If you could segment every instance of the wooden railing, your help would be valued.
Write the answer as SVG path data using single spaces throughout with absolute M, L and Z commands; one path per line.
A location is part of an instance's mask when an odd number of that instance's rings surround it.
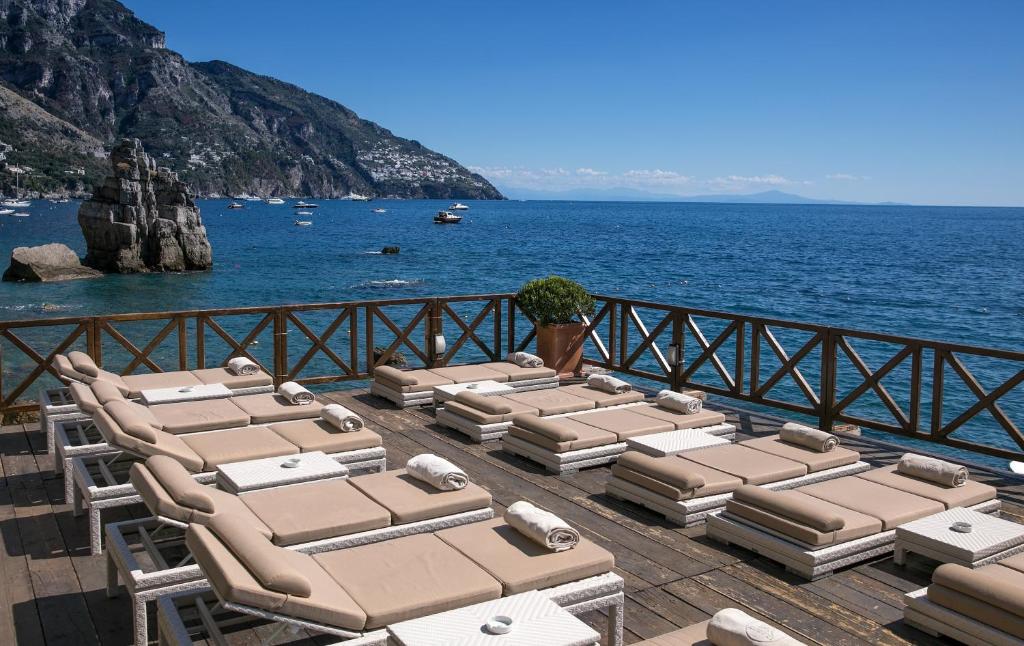
M 1015 420 L 1024 415 L 1024 353 L 983 348 L 597 295 L 598 308 L 586 321 L 583 362 L 678 389 L 697 388 L 718 396 L 815 417 L 824 429 L 841 422 L 1010 459 L 1024 458 L 1024 436 Z M 531 348 L 536 334 L 532 322 L 519 308 L 512 293 L 480 295 L 63 318 L 0 322 L 0 413 L 31 409 L 31 398 L 39 388 L 57 384 L 51 366 L 54 355 L 76 349 L 87 351 L 96 361 L 119 373 L 192 369 L 221 365 L 232 356 L 246 356 L 261 364 L 280 383 L 290 380 L 313 385 L 367 379 L 375 368 L 403 356 L 415 367 L 498 360 L 508 351 Z

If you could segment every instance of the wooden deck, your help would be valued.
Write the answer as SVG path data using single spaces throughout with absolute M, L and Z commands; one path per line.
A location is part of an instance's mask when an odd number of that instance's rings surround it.
M 615 553 L 618 573 L 626 580 L 626 643 L 631 643 L 698 622 L 724 607 L 738 607 L 778 625 L 808 644 L 945 644 L 902 623 L 902 593 L 927 585 L 933 564 L 913 556 L 906 567 L 895 566 L 889 557 L 855 567 L 813 583 L 794 577 L 773 563 L 741 549 L 727 548 L 705 538 L 703 528 L 681 529 L 636 506 L 607 498 L 602 492 L 610 471 L 606 466 L 559 478 L 544 473 L 537 465 L 502 453 L 497 444 L 477 445 L 435 424 L 430 409 L 399 411 L 363 390 L 333 392 L 326 396 L 365 416 L 370 427 L 383 435 L 390 467 L 403 464 L 411 455 L 431 451 L 461 465 L 474 481 L 491 491 L 498 511 L 519 499 L 528 499 L 574 523 L 587 537 Z M 11 425 L 0 430 L 0 465 L 5 486 L 0 491 L 0 532 L 4 548 L 0 556 L 0 644 L 128 644 L 131 636 L 131 616 L 127 598 L 106 599 L 104 558 L 88 556 L 88 524 L 62 503 L 62 481 L 54 476 L 42 433 L 33 425 Z M 975 469 L 972 477 L 1000 487 L 1005 516 L 1024 523 L 1024 484 Z M 726 412 L 744 435 L 773 433 L 780 420 L 711 404 Z M 901 452 L 851 437 L 845 444 L 860 451 L 873 464 L 892 463 Z M 231 644 L 254 643 L 264 629 L 240 630 L 230 635 Z M 585 617 L 597 629 L 605 627 L 602 616 Z

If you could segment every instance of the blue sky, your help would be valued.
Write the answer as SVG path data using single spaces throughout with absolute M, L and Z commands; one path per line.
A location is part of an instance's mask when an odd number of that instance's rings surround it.
M 821 198 L 942 204 L 1024 205 L 1024 3 L 1019 0 L 888 2 L 559 2 L 307 2 L 126 0 L 141 18 L 167 32 L 169 46 L 192 60 L 222 59 L 335 99 L 402 136 L 415 139 L 478 170 L 500 186 L 552 190 L 625 187 L 683 195 L 780 190 Z

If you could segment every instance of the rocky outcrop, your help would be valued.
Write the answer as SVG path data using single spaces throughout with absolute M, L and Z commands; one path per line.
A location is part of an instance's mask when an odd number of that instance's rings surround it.
M 197 208 L 187 185 L 167 168 L 157 168 L 154 160 L 145 153 L 138 139 L 126 139 L 111 151 L 112 174 L 96 189 L 92 198 L 81 205 L 78 218 L 87 246 L 86 265 L 106 272 L 127 273 L 162 271 L 206 270 L 212 267 L 212 250 Z
M 11 254 L 10 265 L 3 275 L 2 280 L 12 282 L 50 282 L 98 277 L 103 274 L 96 270 L 82 265 L 76 253 L 64 244 L 53 243 L 34 247 L 16 247 Z

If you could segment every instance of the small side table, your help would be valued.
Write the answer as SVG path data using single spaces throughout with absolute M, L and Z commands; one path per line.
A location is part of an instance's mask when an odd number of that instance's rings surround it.
M 685 429 L 626 438 L 628 448 L 656 457 L 675 455 L 689 451 L 721 445 L 730 444 L 729 440 L 709 433 L 699 429 Z
M 223 384 L 209 384 L 184 387 L 166 388 L 141 390 L 141 402 L 146 405 L 164 404 L 225 398 L 233 395 L 232 391 Z
M 287 485 L 326 479 L 348 477 L 349 469 L 321 451 L 224 464 L 217 467 L 216 480 L 218 487 L 230 492 L 238 493 L 271 487 Z M 289 467 L 283 466 L 290 458 L 300 458 L 299 466 Z
M 964 508 L 954 508 L 896 527 L 894 561 L 901 565 L 905 563 L 907 552 L 913 552 L 944 563 L 955 563 L 971 568 L 976 568 L 1024 551 L 1024 525 L 1019 524 Z M 970 533 L 955 532 L 949 528 L 954 522 L 969 522 L 973 526 Z
M 476 382 L 435 386 L 433 389 L 433 397 L 435 407 L 447 401 L 452 399 L 459 393 L 464 391 L 476 393 L 483 396 L 489 396 L 504 395 L 514 393 L 516 390 L 507 384 L 496 382 L 492 380 L 485 380 Z
M 393 642 L 402 646 L 543 646 L 592 646 L 600 642 L 600 634 L 539 592 L 531 591 L 421 618 L 397 623 L 387 628 Z M 490 634 L 484 627 L 488 620 L 496 616 L 506 616 L 512 618 L 512 630 L 501 635 Z

